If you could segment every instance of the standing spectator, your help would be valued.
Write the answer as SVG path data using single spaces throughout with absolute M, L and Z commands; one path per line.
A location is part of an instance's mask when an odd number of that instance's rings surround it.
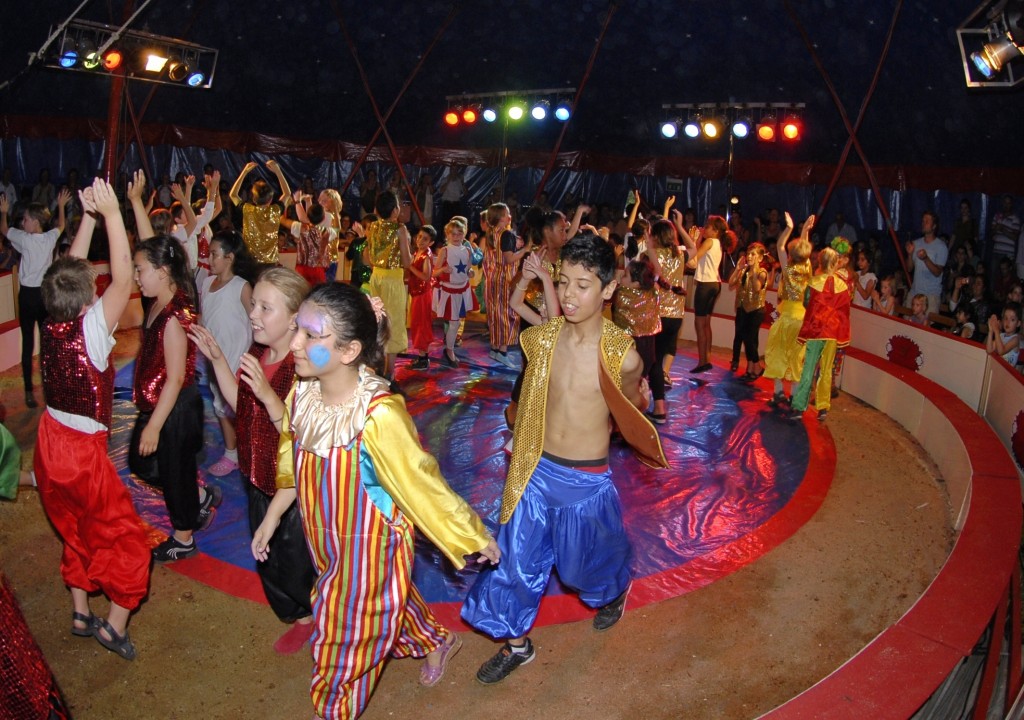
M 425 225 L 433 226 L 434 192 L 432 178 L 430 174 L 424 174 L 419 179 L 415 188 L 416 202 L 422 214 L 422 224 Z
M 441 186 L 442 220 L 445 224 L 454 216 L 461 215 L 462 199 L 466 191 L 466 187 L 464 183 L 464 170 L 454 165 L 450 170 L 447 177 Z
M 377 195 L 380 190 L 377 178 L 377 174 L 375 170 L 368 170 L 365 178 L 360 188 L 360 198 L 361 218 L 374 212 Z
M 0 193 L 5 194 L 11 207 L 17 204 L 18 198 L 18 193 L 16 188 L 12 181 L 12 170 L 8 167 L 3 169 L 2 178 L 0 182 Z
M 44 230 L 50 219 L 50 212 L 47 206 L 34 202 L 28 205 L 21 219 L 21 228 L 9 228 L 8 219 L 10 204 L 5 195 L 0 197 L 0 235 L 6 236 L 15 249 L 20 253 L 19 276 L 18 311 L 22 343 L 21 363 L 24 383 L 26 407 L 34 409 L 39 406 L 33 395 L 32 359 L 34 352 L 35 327 L 39 326 L 40 332 L 47 314 L 43 301 L 41 290 L 43 277 L 53 260 L 53 251 L 65 226 L 65 207 L 71 196 L 63 189 L 57 197 L 58 209 L 58 225 L 48 230 Z
M 967 199 L 961 199 L 959 206 L 959 217 L 954 224 L 950 240 L 950 254 L 955 255 L 957 249 L 962 246 L 967 247 L 976 247 L 979 233 L 978 222 L 972 215 L 970 203 Z
M 991 261 L 988 267 L 993 268 L 997 266 L 998 258 L 1004 256 L 1014 260 L 1018 243 L 1018 237 L 1021 230 L 1021 220 L 1014 210 L 1014 204 L 1012 196 L 1005 194 L 1002 200 L 1002 210 L 994 215 L 989 235 L 991 254 Z
M 928 298 L 928 306 L 937 312 L 940 307 L 942 290 L 942 273 L 948 258 L 948 249 L 944 241 L 938 237 L 938 217 L 933 211 L 925 211 L 922 217 L 922 237 L 906 244 L 906 251 L 913 261 L 913 279 L 910 291 L 910 297 L 921 293 Z
M 50 174 L 48 169 L 42 169 L 39 174 L 39 180 L 32 190 L 31 202 L 40 204 L 48 210 L 52 208 L 55 202 L 56 192 L 54 187 L 50 180 Z
M 843 213 L 837 212 L 833 223 L 828 227 L 825 239 L 826 244 L 831 244 L 836 237 L 840 237 L 845 238 L 851 248 L 855 246 L 857 242 L 857 235 L 853 226 L 846 222 Z

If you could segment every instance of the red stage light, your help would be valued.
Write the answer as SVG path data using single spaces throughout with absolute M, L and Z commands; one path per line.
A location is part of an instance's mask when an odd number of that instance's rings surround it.
M 782 127 L 782 133 L 785 139 L 793 141 L 799 139 L 801 132 L 800 121 L 794 118 L 790 118 L 785 121 Z
M 116 49 L 112 49 L 107 51 L 103 57 L 103 65 L 106 70 L 111 71 L 116 69 L 121 66 L 123 59 L 122 53 Z
M 467 124 L 474 124 L 477 119 L 477 114 L 475 110 L 471 108 L 468 108 L 463 111 L 462 117 L 463 121 Z
M 446 111 L 444 118 L 444 122 L 449 126 L 453 127 L 458 125 L 459 121 L 459 114 L 453 110 Z

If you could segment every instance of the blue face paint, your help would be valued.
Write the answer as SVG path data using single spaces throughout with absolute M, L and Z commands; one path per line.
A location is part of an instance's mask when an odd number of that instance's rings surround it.
M 328 349 L 320 345 L 316 345 L 308 349 L 307 356 L 310 362 L 317 368 L 322 368 L 326 366 L 330 360 L 331 353 Z

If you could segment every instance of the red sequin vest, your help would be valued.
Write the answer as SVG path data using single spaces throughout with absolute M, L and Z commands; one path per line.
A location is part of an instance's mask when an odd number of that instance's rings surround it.
M 101 372 L 94 367 L 88 355 L 84 329 L 84 315 L 71 321 L 59 322 L 49 320 L 45 323 L 41 337 L 41 359 L 43 387 L 47 405 L 55 410 L 90 418 L 110 428 L 114 374 L 113 364 L 108 363 L 107 369 Z
M 136 364 L 133 389 L 133 399 L 140 412 L 153 412 L 167 379 L 167 369 L 164 357 L 164 339 L 167 323 L 173 315 L 186 333 L 195 320 L 196 310 L 183 291 L 179 290 L 157 316 L 150 327 L 143 326 L 142 341 Z M 196 347 L 190 340 L 187 345 L 185 374 L 182 387 L 187 387 L 195 383 Z
M 276 491 L 276 476 L 279 435 L 263 405 L 255 396 L 246 381 L 239 381 L 236 403 L 236 426 L 238 430 L 238 455 L 240 472 L 258 489 L 271 497 Z M 293 355 L 289 352 L 279 365 L 273 376 L 267 380 L 277 396 L 284 401 L 295 379 Z M 248 351 L 259 360 L 268 348 L 254 343 Z

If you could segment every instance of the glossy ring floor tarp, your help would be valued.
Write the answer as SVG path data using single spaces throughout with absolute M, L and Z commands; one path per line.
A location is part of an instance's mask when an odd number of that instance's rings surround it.
M 698 589 L 760 557 L 797 531 L 817 510 L 828 491 L 835 467 L 835 451 L 829 431 L 808 413 L 806 422 L 791 422 L 772 412 L 765 402 L 771 394 L 767 380 L 748 386 L 720 367 L 696 377 L 685 372 L 696 363 L 693 357 L 678 355 L 672 370 L 673 387 L 667 392 L 669 422 L 659 427 L 671 468 L 655 471 L 639 463 L 621 441 L 613 440 L 610 460 L 633 550 L 630 609 Z M 508 460 L 502 448 L 510 437 L 503 415 L 516 372 L 490 360 L 485 336 L 468 332 L 458 352 L 461 367 L 451 370 L 433 362 L 427 371 L 413 371 L 399 359 L 398 377 L 425 447 L 436 456 L 450 485 L 465 498 L 494 529 Z M 196 536 L 201 553 L 166 567 L 234 595 L 264 602 L 251 554 L 245 494 L 238 471 L 221 478 L 204 475 L 204 481 L 218 484 L 225 496 L 212 527 Z M 113 460 L 131 491 L 138 512 L 151 529 L 155 544 L 169 529 L 162 495 L 127 473 L 127 446 L 136 411 L 130 401 L 133 363 L 117 372 L 111 447 Z M 475 575 L 469 570 L 459 573 L 426 541 L 418 537 L 414 580 L 442 622 L 460 626 L 458 608 Z M 539 625 L 579 620 L 593 614 L 552 577 L 538 619 Z M 202 469 L 219 460 L 221 437 L 204 385 L 206 447 L 199 463 Z

